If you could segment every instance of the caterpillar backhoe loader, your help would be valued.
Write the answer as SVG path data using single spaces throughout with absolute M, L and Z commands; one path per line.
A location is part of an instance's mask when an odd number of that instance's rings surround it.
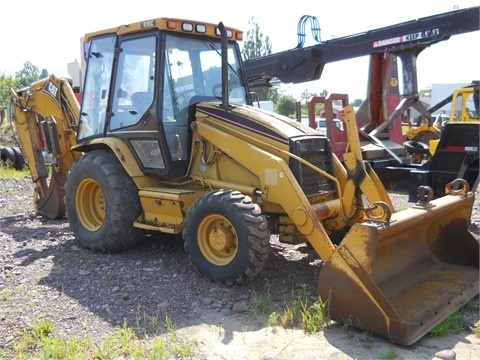
M 332 318 L 339 321 L 349 320 L 357 327 L 371 331 L 400 344 L 412 344 L 478 293 L 479 243 L 467 229 L 475 197 L 461 180 L 446 185 L 449 194 L 431 202 L 427 187 L 421 201 L 412 209 L 396 213 L 383 186 L 370 166 L 362 160 L 353 109 L 347 105 L 342 111 L 350 141 L 342 162 L 332 152 L 329 140 L 312 129 L 288 118 L 254 107 L 251 102 L 239 47 L 242 32 L 225 26 L 178 19 L 158 18 L 87 34 L 84 38 L 85 75 L 81 106 L 77 102 L 69 80 L 51 76 L 22 89 L 10 89 L 11 115 L 36 186 L 35 201 L 38 212 L 52 218 L 66 216 L 77 240 L 86 247 L 100 251 L 118 251 L 132 247 L 148 230 L 182 235 L 186 252 L 197 271 L 217 283 L 240 284 L 257 276 L 268 259 L 270 234 L 310 243 L 323 262 L 318 286 L 319 296 L 329 301 Z M 50 170 L 42 163 L 42 142 L 55 158 Z

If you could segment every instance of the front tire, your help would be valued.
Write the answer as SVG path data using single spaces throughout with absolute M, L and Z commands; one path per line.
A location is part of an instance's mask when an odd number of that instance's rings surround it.
M 143 231 L 133 227 L 133 223 L 140 215 L 142 211 L 136 186 L 112 152 L 101 150 L 97 150 L 88 153 L 77 159 L 68 175 L 65 187 L 65 196 L 66 212 L 71 228 L 77 239 L 84 246 L 95 251 L 114 252 L 124 250 L 133 246 L 143 237 Z
M 228 285 L 241 284 L 251 279 L 261 272 L 268 258 L 270 233 L 266 218 L 261 213 L 260 207 L 249 198 L 237 191 L 225 190 L 219 190 L 205 194 L 196 201 L 187 212 L 184 223 L 183 237 L 185 242 L 184 246 L 191 262 L 199 273 L 216 282 L 221 282 Z

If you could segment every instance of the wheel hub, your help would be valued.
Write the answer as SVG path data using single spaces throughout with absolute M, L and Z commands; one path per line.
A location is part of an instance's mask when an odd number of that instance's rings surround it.
M 238 238 L 234 227 L 230 221 L 218 214 L 211 214 L 203 219 L 199 226 L 197 237 L 200 250 L 205 257 L 209 262 L 218 266 L 223 266 L 231 262 L 236 256 L 238 244 Z
M 233 243 L 233 237 L 230 231 L 226 228 L 216 226 L 218 227 L 213 228 L 209 235 L 209 241 L 210 245 L 214 250 L 219 251 L 224 251 L 228 252 Z

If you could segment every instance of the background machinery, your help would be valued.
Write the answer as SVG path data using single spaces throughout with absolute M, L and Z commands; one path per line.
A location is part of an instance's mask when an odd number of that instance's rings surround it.
M 196 269 L 211 280 L 229 284 L 240 284 L 259 275 L 268 257 L 270 234 L 308 242 L 323 261 L 319 282 L 319 295 L 329 302 L 332 319 L 349 320 L 354 326 L 371 331 L 400 344 L 412 344 L 459 307 L 478 294 L 478 242 L 467 229 L 475 197 L 463 179 L 447 185 L 447 195 L 432 201 L 427 197 L 412 209 L 396 212 L 382 184 L 368 162 L 364 163 L 353 109 L 347 105 L 341 110 L 350 147 L 341 160 L 331 151 L 329 140 L 309 127 L 287 118 L 252 106 L 238 42 L 243 37 L 241 32 L 224 26 L 180 19 L 159 18 L 86 34 L 83 45 L 86 69 L 81 105 L 77 101 L 69 80 L 51 76 L 27 87 L 10 91 L 11 115 L 36 188 L 34 199 L 38 213 L 53 219 L 66 215 L 77 240 L 86 247 L 101 251 L 119 251 L 131 247 L 148 231 L 182 235 L 186 252 Z M 55 159 L 49 168 L 42 154 L 43 143 Z
M 405 146 L 408 152 L 419 155 L 419 163 L 426 158 L 420 155 L 433 155 L 442 131 L 446 123 L 472 121 L 479 121 L 479 105 L 480 81 L 474 81 L 470 84 L 463 87 L 454 89 L 452 93 L 444 99 L 428 108 L 428 112 L 432 115 L 428 118 L 423 116 L 423 121 L 409 122 L 409 128 L 405 135 Z M 448 115 L 443 112 L 439 114 L 434 114 L 440 109 L 449 104 L 450 110 Z M 429 143 L 434 140 L 431 145 Z
M 245 66 L 247 77 L 252 88 L 266 86 L 276 82 L 299 83 L 320 79 L 326 64 L 333 62 L 369 55 L 370 63 L 367 97 L 356 113 L 363 158 L 368 161 L 386 186 L 409 192 L 411 201 L 415 201 L 418 185 L 430 186 L 434 191 L 434 197 L 445 195 L 444 184 L 456 178 L 465 178 L 473 191 L 478 183 L 478 148 L 480 125 L 472 121 L 467 131 L 466 126 L 458 130 L 445 131 L 439 146 L 443 149 L 440 159 L 430 162 L 418 172 L 419 165 L 412 161 L 410 142 L 405 146 L 402 131 L 402 120 L 413 109 L 426 118 L 431 120 L 431 112 L 419 101 L 416 61 L 421 52 L 433 44 L 447 40 L 452 36 L 480 30 L 480 7 L 476 6 L 417 19 L 352 35 L 320 42 L 319 26 L 312 27 L 313 37 L 319 44 L 303 48 L 305 37 L 303 30 L 308 17 L 301 18 L 298 25 L 299 41 L 297 46 L 293 49 L 245 61 Z M 333 151 L 341 158 L 347 143 L 347 134 L 335 128 L 333 121 L 332 102 L 348 103 L 347 95 L 333 93 L 329 98 L 315 97 L 310 101 L 309 110 L 310 126 L 315 127 L 315 103 L 326 103 L 325 109 L 327 122 L 331 125 L 327 132 L 331 141 Z M 398 78 L 398 58 L 401 62 L 402 82 Z M 456 137 L 455 135 L 469 131 L 469 136 Z M 417 134 L 422 138 L 432 134 L 421 130 L 423 135 Z M 403 84 L 403 93 L 398 89 Z

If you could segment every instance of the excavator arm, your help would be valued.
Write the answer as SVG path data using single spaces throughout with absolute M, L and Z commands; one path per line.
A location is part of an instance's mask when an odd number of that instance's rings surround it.
M 52 75 L 47 78 L 34 83 L 30 87 L 19 89 L 10 88 L 10 117 L 16 130 L 25 160 L 28 166 L 35 185 L 34 201 L 36 212 L 51 219 L 63 217 L 65 212 L 63 199 L 66 176 L 74 161 L 81 153 L 70 152 L 70 148 L 76 144 L 76 131 L 80 110 L 79 104 L 75 97 L 70 79 L 58 78 Z

